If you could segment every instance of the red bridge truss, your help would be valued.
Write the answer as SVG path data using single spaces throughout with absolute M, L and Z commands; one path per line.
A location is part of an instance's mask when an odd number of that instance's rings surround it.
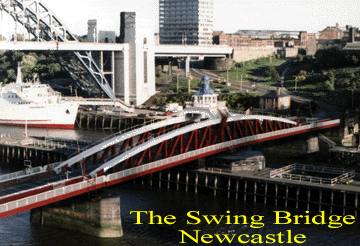
M 249 115 L 223 115 L 217 119 L 192 121 L 184 117 L 172 118 L 126 132 L 121 132 L 89 147 L 85 150 L 66 161 L 57 165 L 52 171 L 43 167 L 41 172 L 31 175 L 35 176 L 47 176 L 56 173 L 64 172 L 71 166 L 80 162 L 84 171 L 87 165 L 94 167 L 88 175 L 79 176 L 70 179 L 52 183 L 32 189 L 0 197 L 0 218 L 41 206 L 94 190 L 119 183 L 208 156 L 235 148 L 276 139 L 292 136 L 312 131 L 339 126 L 340 120 L 325 120 L 302 124 L 287 119 L 269 116 Z M 29 174 L 4 180 L 0 176 L 0 185 L 6 186 L 9 182 L 13 184 L 15 179 L 18 184 L 23 179 L 29 180 Z

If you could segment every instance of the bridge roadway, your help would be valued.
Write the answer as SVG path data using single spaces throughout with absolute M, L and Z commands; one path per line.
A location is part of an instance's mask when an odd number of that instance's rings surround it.
M 101 43 L 79 42 L 72 41 L 64 42 L 49 41 L 47 42 L 25 41 L 0 41 L 0 50 L 9 50 L 32 51 L 116 51 L 129 52 L 129 44 L 107 43 Z
M 155 56 L 158 57 L 177 57 L 198 56 L 221 57 L 229 57 L 233 52 L 233 48 L 223 45 L 200 46 L 192 45 L 156 45 L 154 48 Z
M 268 116 L 254 115 L 225 115 L 220 112 L 214 118 L 201 121 L 189 119 L 183 115 L 179 117 L 170 117 L 166 120 L 128 131 L 116 134 L 90 146 L 86 150 L 59 164 L 54 164 L 55 168 L 38 168 L 38 172 L 31 175 L 25 174 L 18 176 L 0 178 L 0 186 L 3 186 L 3 190 L 0 194 L 0 218 L 42 206 L 74 196 L 119 183 L 211 155 L 225 151 L 229 149 L 318 130 L 339 126 L 340 120 L 325 120 L 301 124 L 287 119 Z M 80 162 L 82 168 L 86 169 L 86 175 L 81 175 L 81 171 L 72 168 L 73 172 L 69 179 L 64 179 L 64 174 L 67 169 Z M 58 182 L 60 174 L 63 180 Z M 17 187 L 4 188 L 11 185 Z M 35 179 L 36 182 L 27 183 Z M 39 181 L 45 177 L 45 181 Z
M 0 50 L 10 50 L 33 51 L 120 51 L 129 52 L 129 43 L 103 43 L 81 42 L 69 41 L 65 42 L 49 41 L 45 42 L 29 41 L 0 41 Z M 155 56 L 159 57 L 163 56 L 165 57 L 172 56 L 177 57 L 196 56 L 200 56 L 223 57 L 231 55 L 233 51 L 233 48 L 226 46 L 212 45 L 214 46 L 195 46 L 173 45 L 159 45 L 154 47 Z

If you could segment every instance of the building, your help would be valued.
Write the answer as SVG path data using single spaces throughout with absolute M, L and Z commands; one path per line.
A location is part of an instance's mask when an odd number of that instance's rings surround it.
M 123 99 L 126 102 L 136 106 L 142 104 L 152 96 L 155 94 L 155 71 L 153 68 L 155 67 L 154 40 L 154 24 L 149 20 L 141 19 L 136 16 L 135 12 L 120 12 L 120 36 L 119 40 L 123 43 L 129 43 L 129 77 L 130 83 L 129 87 L 120 84 L 115 86 L 116 96 Z M 116 57 L 114 62 L 123 62 L 121 61 L 127 58 L 123 57 Z
M 100 30 L 98 34 L 98 42 L 101 43 L 115 43 L 116 41 L 116 36 L 115 31 L 106 31 Z
M 277 88 L 277 90 L 272 90 L 265 94 L 260 97 L 260 103 L 259 101 L 260 107 L 261 109 L 274 110 L 281 110 L 290 109 L 291 101 L 291 96 L 287 94 L 282 91 L 281 88 Z
M 282 39 L 280 40 L 289 39 L 297 39 L 300 34 L 301 31 L 294 31 L 274 30 L 239 30 L 234 34 L 244 35 L 248 35 L 252 38 L 250 39 Z
M 335 47 L 340 49 L 344 48 L 347 44 L 347 43 L 351 43 L 355 42 L 360 41 L 360 33 L 358 29 L 359 28 L 355 28 L 350 25 L 346 25 L 345 27 L 340 27 L 339 24 L 335 24 L 337 25 L 332 27 L 329 26 L 323 30 L 319 32 L 319 38 L 317 46 L 318 49 L 330 48 Z
M 257 151 L 240 151 L 238 152 L 233 152 L 230 154 L 222 154 L 211 157 L 206 159 L 206 168 L 211 170 L 212 169 L 228 172 L 258 171 L 259 171 L 265 168 L 265 161 L 266 163 L 265 157 L 261 152 Z
M 87 41 L 90 42 L 98 42 L 98 33 L 97 20 L 95 19 L 91 19 L 93 20 L 88 20 L 88 28 Z
M 231 47 L 248 47 L 252 45 L 251 35 L 230 34 L 226 34 L 222 31 L 214 31 L 213 34 L 213 44 L 220 45 L 227 45 Z
M 201 87 L 193 96 L 193 102 L 186 102 L 186 109 L 182 112 L 182 116 L 186 117 L 186 118 L 194 120 L 205 119 L 212 119 L 221 118 L 229 114 L 228 110 L 226 106 L 226 101 L 217 101 L 217 94 L 211 89 L 210 84 L 210 78 L 206 75 L 204 75 L 201 80 Z
M 299 46 L 305 46 L 316 44 L 316 34 L 310 34 L 306 32 L 301 32 L 291 31 L 287 32 L 283 31 L 257 31 L 250 30 L 246 31 L 239 31 L 233 34 L 226 34 L 222 31 L 213 31 L 213 44 L 220 45 L 227 45 L 233 47 L 276 47 L 281 48 Z
M 299 46 L 303 49 L 304 49 L 306 55 L 315 55 L 317 48 L 317 34 L 313 33 L 301 32 L 298 46 Z M 296 43 L 295 46 L 297 45 Z
M 116 41 L 116 36 L 115 31 L 108 31 L 98 30 L 98 24 L 96 19 L 90 19 L 92 20 L 88 20 L 88 29 L 87 40 L 88 42 L 105 43 L 115 43 Z
M 159 30 L 160 44 L 172 44 L 195 45 L 212 45 L 213 25 L 213 0 L 159 0 Z
M 334 27 L 328 26 L 323 30 L 319 32 L 319 39 L 322 40 L 330 40 L 339 39 L 341 40 L 344 36 L 345 35 L 343 30 L 340 28 L 338 24 Z

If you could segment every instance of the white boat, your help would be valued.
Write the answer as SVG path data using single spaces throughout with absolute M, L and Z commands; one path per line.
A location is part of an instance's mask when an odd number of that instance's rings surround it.
M 48 84 L 41 84 L 38 79 L 31 82 L 22 83 L 20 67 L 18 70 L 17 82 L 6 84 L 0 84 L 0 124 L 13 125 L 25 125 L 34 127 L 65 128 L 73 129 L 79 105 L 79 103 L 75 102 L 63 101 L 60 93 L 54 91 Z

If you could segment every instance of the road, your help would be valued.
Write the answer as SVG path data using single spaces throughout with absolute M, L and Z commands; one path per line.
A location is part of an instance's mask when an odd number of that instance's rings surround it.
M 256 83 L 256 80 L 255 82 L 247 81 L 241 81 L 229 79 L 229 81 L 227 81 L 231 83 L 231 86 L 235 88 L 235 92 L 245 92 L 263 95 L 267 93 L 271 90 L 275 90 L 275 87 L 273 87 Z M 192 68 L 191 71 L 191 75 L 197 78 L 201 79 L 202 76 L 206 74 L 210 79 L 210 80 L 214 80 L 219 78 L 220 77 L 216 74 L 208 70 L 202 69 L 196 69 Z
M 256 83 L 256 80 L 252 82 L 253 81 L 245 81 L 241 82 L 236 80 L 229 79 L 231 86 L 235 88 L 234 93 L 239 92 L 245 92 L 257 94 L 261 96 L 267 93 L 272 90 L 276 90 L 276 87 L 265 85 L 260 83 Z M 338 108 L 318 101 L 316 101 L 317 105 L 317 111 L 313 113 L 313 117 L 320 118 L 329 118 L 334 119 L 339 118 L 339 112 Z M 282 88 L 283 92 L 287 93 L 287 94 L 291 95 L 291 100 L 295 101 L 299 103 L 309 104 L 313 100 L 300 96 L 296 95 L 296 92 L 292 92 L 287 90 L 284 86 L 285 76 L 289 70 L 291 66 L 291 60 L 290 62 L 285 63 L 283 69 L 284 69 L 281 76 L 281 80 L 279 84 Z M 191 68 L 191 75 L 197 78 L 201 79 L 203 75 L 207 75 L 211 80 L 218 79 L 219 75 L 216 74 L 211 71 L 203 69 L 197 69 Z

